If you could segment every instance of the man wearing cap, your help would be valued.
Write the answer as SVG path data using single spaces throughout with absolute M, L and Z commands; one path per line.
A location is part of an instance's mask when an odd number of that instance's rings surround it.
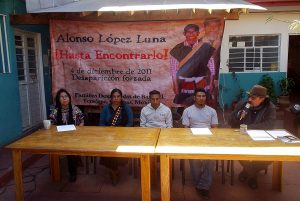
M 231 114 L 229 121 L 230 126 L 234 128 L 239 128 L 241 124 L 246 124 L 248 129 L 261 129 L 265 130 L 274 128 L 274 123 L 276 119 L 276 109 L 274 105 L 270 100 L 265 87 L 258 85 L 254 85 L 248 93 L 249 95 L 248 100 L 243 102 L 239 103 Z M 248 181 L 249 188 L 256 189 L 257 187 L 257 172 L 266 169 L 271 162 L 267 161 L 239 161 L 243 167 L 243 171 L 239 174 L 239 180 L 242 182 Z

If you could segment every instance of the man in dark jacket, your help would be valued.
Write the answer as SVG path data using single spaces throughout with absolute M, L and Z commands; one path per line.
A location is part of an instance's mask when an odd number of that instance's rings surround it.
M 229 123 L 231 127 L 235 128 L 239 128 L 241 124 L 246 124 L 248 129 L 262 129 L 264 130 L 273 129 L 275 124 L 274 123 L 276 119 L 276 108 L 269 98 L 267 94 L 267 90 L 265 87 L 258 85 L 254 85 L 250 91 L 248 100 L 244 102 L 238 104 L 235 109 L 232 113 L 230 117 Z M 239 180 L 243 182 L 248 180 L 248 184 L 250 188 L 255 189 L 257 188 L 257 172 L 266 169 L 271 162 L 267 161 L 239 161 L 243 167 L 243 171 L 239 174 Z

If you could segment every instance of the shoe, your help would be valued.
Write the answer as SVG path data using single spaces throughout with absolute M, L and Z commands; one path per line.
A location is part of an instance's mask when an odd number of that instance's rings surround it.
M 196 187 L 196 190 L 197 192 L 203 199 L 208 200 L 209 198 L 209 190 L 204 189 L 200 189 Z
M 247 180 L 248 176 L 247 172 L 243 171 L 241 172 L 240 173 L 238 176 L 239 181 L 241 182 L 245 182 Z
M 250 178 L 248 181 L 248 186 L 252 189 L 257 189 L 258 187 L 257 180 L 254 178 Z
M 119 182 L 120 176 L 119 170 L 110 170 L 110 178 L 113 186 L 116 186 L 118 182 Z
M 75 175 L 70 175 L 69 178 L 69 182 L 73 183 L 76 182 L 77 178 L 77 176 Z

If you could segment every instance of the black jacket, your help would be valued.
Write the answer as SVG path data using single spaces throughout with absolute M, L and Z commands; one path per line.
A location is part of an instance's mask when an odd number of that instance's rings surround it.
M 236 106 L 235 110 L 231 113 L 229 121 L 229 125 L 233 128 L 239 128 L 241 123 L 242 124 L 246 124 L 248 129 L 261 129 L 265 130 L 268 129 L 272 129 L 275 127 L 276 113 L 276 108 L 272 102 L 271 103 L 269 99 L 265 99 L 265 100 L 262 104 L 257 107 L 254 108 L 250 107 L 249 111 L 245 117 L 241 121 L 240 118 L 239 112 L 244 109 L 247 102 L 241 102 Z

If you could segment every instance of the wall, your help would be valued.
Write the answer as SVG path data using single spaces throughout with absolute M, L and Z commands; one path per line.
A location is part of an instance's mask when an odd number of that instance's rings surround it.
M 27 25 L 18 26 L 14 27 L 10 25 L 9 20 L 9 15 L 13 13 L 26 13 L 25 1 L 16 0 L 12 1 L 8 0 L 0 1 L 0 13 L 7 15 L 7 21 L 8 41 L 10 50 L 10 57 L 12 73 L 10 74 L 0 74 L 0 141 L 0 147 L 22 136 L 22 131 L 20 106 L 19 87 L 17 71 L 16 65 L 16 61 L 14 39 L 14 28 L 16 28 L 28 31 L 40 33 L 41 35 L 42 51 L 42 55 L 48 56 L 48 49 L 50 49 L 49 38 L 49 32 L 48 25 L 41 25 L 37 26 Z M 44 79 L 45 95 L 47 114 L 49 114 L 49 107 L 51 100 L 51 77 L 50 60 L 49 64 L 43 66 Z
M 1 93 L 0 100 L 0 147 L 17 138 L 21 136 L 21 122 L 20 103 L 18 83 L 16 65 L 15 51 L 14 42 L 14 32 L 13 28 L 9 23 L 9 15 L 12 11 L 13 4 L 9 0 L 5 1 L 0 1 L 0 13 L 7 15 L 7 19 L 6 26 L 7 24 L 8 41 L 10 60 L 12 73 L 8 74 L 0 74 L 0 95 Z
M 261 79 L 262 74 L 269 74 L 273 79 L 276 86 L 276 94 L 279 95 L 280 91 L 278 83 L 278 80 L 284 76 L 286 76 L 288 59 L 288 52 L 289 34 L 300 34 L 299 32 L 294 31 L 290 31 L 288 28 L 289 24 L 281 21 L 299 19 L 299 13 L 282 14 L 280 13 L 253 13 L 251 14 L 241 14 L 239 20 L 229 20 L 225 22 L 225 26 L 222 44 L 221 54 L 220 75 L 220 106 L 222 107 L 225 105 L 230 106 L 235 99 L 236 95 L 238 92 L 238 87 L 232 78 L 232 73 L 227 73 L 229 72 L 227 64 L 228 63 L 229 47 L 229 36 L 234 35 L 247 35 L 270 34 L 280 34 L 280 61 L 279 72 L 243 73 L 237 73 L 237 78 L 240 83 L 240 87 L 246 91 L 248 90 Z M 267 19 L 272 16 L 274 19 L 266 24 Z
M 244 94 L 244 101 L 247 97 L 247 96 L 246 92 L 250 90 L 252 86 L 258 83 L 261 79 L 264 74 L 267 74 L 273 79 L 275 87 L 275 92 L 278 96 L 280 93 L 280 89 L 278 84 L 278 80 L 281 78 L 286 76 L 286 72 L 273 72 L 269 73 L 236 73 L 236 79 L 234 78 L 233 77 L 232 73 L 224 73 L 220 74 L 219 87 L 220 88 L 219 93 L 219 103 L 222 108 L 226 107 L 230 108 L 233 101 L 237 100 L 236 96 L 238 95 L 239 91 L 239 87 L 243 89 L 244 89 L 245 93 Z

